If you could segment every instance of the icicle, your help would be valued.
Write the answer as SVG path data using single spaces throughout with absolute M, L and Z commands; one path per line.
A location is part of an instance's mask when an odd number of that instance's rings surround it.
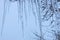
M 27 11 L 26 7 L 28 6 L 25 5 L 29 3 L 29 0 L 25 0 L 24 1 L 24 10 L 26 22 L 27 24 L 27 13 L 26 9 Z M 27 1 L 28 3 L 25 2 Z
M 41 21 L 42 23 L 41 14 L 41 1 L 44 1 L 42 0 L 38 1 L 37 0 L 38 6 L 38 17 L 39 25 L 40 29 L 41 37 L 42 38 L 43 38 L 42 29 Z M 41 39 L 39 39 L 41 40 L 43 39 Z
M 24 38 L 24 27 L 23 16 L 23 4 L 24 0 L 18 0 L 18 24 L 21 20 L 22 27 L 22 31 L 23 35 Z M 20 25 L 20 24 L 19 23 L 19 25 Z
M 37 8 L 38 4 L 37 6 L 37 0 L 33 0 L 31 3 L 32 7 L 32 11 L 35 18 L 36 25 L 37 27 Z
M 8 0 L 4 0 L 4 9 L 3 13 L 2 24 L 1 33 L 1 35 L 2 37 L 4 26 L 6 14 L 6 9 L 9 13 L 10 1 Z
M 2 37 L 4 26 L 4 25 L 6 14 L 6 0 L 4 0 L 4 9 L 2 21 L 2 26 L 1 31 L 1 35 Z

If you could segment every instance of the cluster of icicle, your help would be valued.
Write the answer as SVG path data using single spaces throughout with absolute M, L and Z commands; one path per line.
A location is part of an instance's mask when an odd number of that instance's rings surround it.
M 7 1 L 12 2 L 13 2 L 17 1 L 18 3 L 18 15 L 19 13 L 18 17 L 20 21 L 21 19 L 22 25 L 22 29 L 24 34 L 24 28 L 23 24 L 24 24 L 22 19 L 23 17 L 23 11 L 25 13 L 26 19 L 27 21 L 26 8 L 27 6 L 25 5 L 28 5 L 27 2 L 28 4 L 29 2 L 29 6 L 27 7 L 31 6 L 33 14 L 35 17 L 35 19 L 38 19 L 39 23 L 40 27 L 39 25 L 40 29 L 41 36 L 39 36 L 39 35 L 34 33 L 39 39 L 37 40 L 45 40 L 42 35 L 42 27 L 41 22 L 45 21 L 49 21 L 47 20 L 52 19 L 50 25 L 51 25 L 55 22 L 57 21 L 55 20 L 54 19 L 54 15 L 56 17 L 57 12 L 58 14 L 56 4 L 57 0 L 48 0 L 50 1 L 46 0 L 7 0 L 9 1 L 5 0 L 4 1 L 4 8 L 3 19 L 2 23 L 1 36 L 2 36 L 3 31 L 4 27 L 4 23 L 6 14 L 5 10 L 6 12 L 6 2 L 9 2 Z M 9 9 L 9 6 L 8 7 Z M 28 8 L 28 9 L 29 9 L 30 8 Z

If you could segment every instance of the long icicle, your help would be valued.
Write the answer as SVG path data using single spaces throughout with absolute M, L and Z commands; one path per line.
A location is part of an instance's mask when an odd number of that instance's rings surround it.
M 24 17 L 23 19 L 24 11 L 24 0 L 22 2 L 22 8 L 23 6 L 22 10 L 23 14 L 22 12 L 22 27 L 23 39 L 24 37 L 24 19 L 23 21 Z
M 35 12 L 37 12 L 36 8 L 38 5 L 37 4 L 37 0 L 33 0 L 31 4 L 32 4 L 32 8 L 33 14 L 35 18 L 36 27 L 37 25 L 37 19 L 36 21 L 37 17 L 37 13 Z
M 42 30 L 41 19 L 41 10 L 40 12 L 41 8 L 41 0 L 36 2 L 38 3 L 38 17 L 39 25 L 40 29 L 41 37 L 40 40 L 43 40 L 41 38 L 43 38 L 42 34 Z
M 24 26 L 23 19 L 23 1 L 25 0 L 18 0 L 19 4 L 18 2 L 18 24 L 21 20 L 22 27 L 22 31 L 23 35 L 24 38 L 24 28 L 23 24 Z M 21 9 L 20 10 L 20 8 L 21 8 Z M 21 14 L 21 12 L 22 12 L 22 13 Z M 19 25 L 20 25 L 20 24 L 19 23 Z
M 3 32 L 4 26 L 5 19 L 6 13 L 5 7 L 6 3 L 6 0 L 4 0 L 4 9 L 2 21 L 2 25 L 1 32 L 1 37 Z
M 2 37 L 4 26 L 6 14 L 7 6 L 8 6 L 8 12 L 9 10 L 10 5 L 9 5 L 7 5 L 10 4 L 9 2 L 8 4 L 6 5 L 6 2 L 10 0 L 5 0 L 4 1 L 4 9 L 3 14 L 2 23 L 1 34 Z

